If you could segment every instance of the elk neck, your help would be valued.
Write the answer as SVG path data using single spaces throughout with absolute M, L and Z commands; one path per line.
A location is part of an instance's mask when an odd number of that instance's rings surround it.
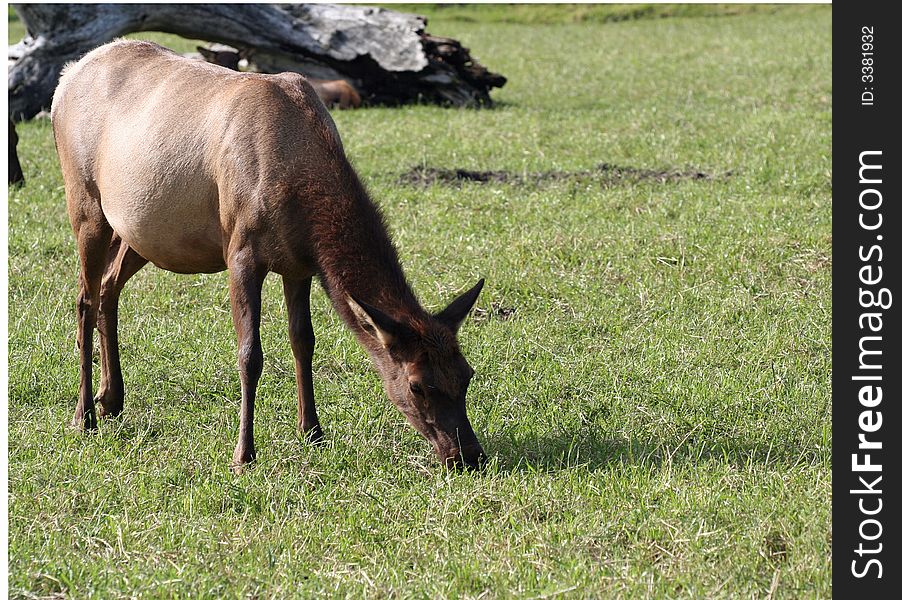
M 310 234 L 314 254 L 323 286 L 341 317 L 371 354 L 381 355 L 383 349 L 362 329 L 345 299 L 350 295 L 375 307 L 399 322 L 423 321 L 428 317 L 408 283 L 381 213 L 352 169 L 347 165 L 337 182 L 332 182 L 333 193 L 320 196 L 323 204 L 313 211 Z

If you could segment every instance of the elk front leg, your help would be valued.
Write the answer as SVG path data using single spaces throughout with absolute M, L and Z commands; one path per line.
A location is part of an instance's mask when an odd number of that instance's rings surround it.
M 232 317 L 237 336 L 238 348 L 238 358 L 241 386 L 241 403 L 239 436 L 231 465 L 234 471 L 240 472 L 243 465 L 252 462 L 256 456 L 253 433 L 254 404 L 257 385 L 262 372 L 263 356 L 260 335 L 261 291 L 266 270 L 254 262 L 252 252 L 245 250 L 239 250 L 229 257 L 229 283 Z
M 312 362 L 315 340 L 310 311 L 310 294 L 312 278 L 293 280 L 283 276 L 283 287 L 288 313 L 290 342 L 295 361 L 298 403 L 297 424 L 299 433 L 315 443 L 323 438 L 323 433 L 315 407 L 312 374 Z

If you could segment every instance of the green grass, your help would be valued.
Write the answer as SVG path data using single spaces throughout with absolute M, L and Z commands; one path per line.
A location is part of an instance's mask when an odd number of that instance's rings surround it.
M 744 15 L 762 13 L 779 13 L 785 15 L 790 11 L 808 12 L 805 7 L 778 7 L 774 5 L 746 4 L 546 4 L 518 4 L 502 3 L 480 4 L 432 4 L 401 3 L 380 5 L 387 9 L 417 14 L 427 17 L 431 26 L 437 22 L 455 21 L 469 23 L 509 23 L 531 25 L 582 23 L 610 23 L 630 20 L 681 17 L 711 17 Z
M 546 24 L 469 22 L 435 15 L 429 31 L 460 38 L 486 66 L 509 77 L 494 110 L 457 110 L 420 106 L 335 113 L 349 155 L 388 216 L 407 272 L 426 306 L 437 308 L 482 275 L 488 282 L 477 307 L 489 315 L 466 322 L 460 336 L 465 353 L 478 372 L 469 395 L 469 415 L 493 461 L 482 475 L 446 473 L 386 398 L 364 355 L 316 286 L 313 301 L 317 341 L 315 385 L 328 442 L 323 448 L 304 445 L 294 434 L 294 376 L 279 282 L 271 276 L 265 287 L 263 333 L 266 360 L 257 409 L 258 464 L 238 478 L 226 469 L 237 434 L 239 392 L 225 275 L 181 276 L 146 267 L 127 285 L 120 312 L 127 412 L 89 436 L 67 430 L 77 390 L 74 307 L 77 260 L 48 122 L 20 124 L 20 153 L 28 186 L 9 195 L 9 583 L 12 596 L 265 597 L 381 596 L 402 597 L 827 597 L 831 595 L 831 8 L 796 7 L 737 16 Z M 604 182 L 584 177 L 535 183 L 413 187 L 397 181 L 412 166 L 533 172 L 590 169 L 601 162 L 644 169 L 697 169 L 713 175 L 704 180 Z M 517 309 L 510 319 L 498 318 L 492 306 Z

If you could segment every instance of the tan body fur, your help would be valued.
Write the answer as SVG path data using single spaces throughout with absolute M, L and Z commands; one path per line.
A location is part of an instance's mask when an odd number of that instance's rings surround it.
M 235 232 L 240 210 L 256 215 L 247 224 L 266 246 L 280 245 L 288 232 L 280 231 L 284 198 L 273 197 L 288 174 L 293 178 L 312 167 L 304 161 L 334 160 L 343 150 L 330 116 L 319 103 L 309 102 L 315 93 L 301 75 L 287 73 L 276 75 L 243 74 L 184 59 L 149 44 L 122 42 L 100 47 L 64 73 L 54 98 L 52 117 L 58 139 L 64 138 L 73 151 L 59 152 L 64 172 L 75 170 L 84 181 L 93 181 L 102 193 L 101 209 L 111 226 L 138 253 L 161 268 L 182 273 L 215 272 L 226 268 L 228 241 Z M 108 53 L 125 51 L 135 59 L 115 69 L 93 69 Z M 66 96 L 88 94 L 103 99 L 88 111 L 63 101 Z M 277 272 L 304 269 L 287 255 L 271 269 Z M 312 148 L 312 154 L 298 155 L 297 146 Z M 253 127 L 234 127 L 235 123 L 253 123 Z M 235 152 L 240 148 L 266 151 Z M 260 112 L 260 104 L 272 109 Z M 310 275 L 314 265 L 305 265 Z

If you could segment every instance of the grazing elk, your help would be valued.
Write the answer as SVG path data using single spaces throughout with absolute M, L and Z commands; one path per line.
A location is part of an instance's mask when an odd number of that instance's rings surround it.
M 181 56 L 149 42 L 118 41 L 99 47 L 65 69 L 51 104 L 53 129 L 65 183 L 67 208 L 80 256 L 77 332 L 80 355 L 80 391 L 72 424 L 86 428 L 96 428 L 95 402 L 101 416 L 121 413 L 124 395 L 117 340 L 117 301 L 124 284 L 147 262 L 176 273 L 228 272 L 232 319 L 237 334 L 241 392 L 240 429 L 232 463 L 238 469 L 255 458 L 253 419 L 255 393 L 263 364 L 260 336 L 261 286 L 268 271 L 281 274 L 289 319 L 289 335 L 296 366 L 299 431 L 315 440 L 323 436 L 314 402 L 311 365 L 314 346 L 309 300 L 312 277 L 317 274 L 336 310 L 371 357 L 391 401 L 429 442 L 445 465 L 478 466 L 484 455 L 466 414 L 465 395 L 473 372 L 458 347 L 457 331 L 482 290 L 482 280 L 434 316 L 422 308 L 408 284 L 381 215 L 346 158 L 335 124 L 307 81 L 296 73 L 269 75 L 233 72 Z M 95 325 L 101 338 L 101 380 L 96 398 L 92 396 L 92 336 Z
M 360 108 L 362 102 L 360 96 L 355 88 L 345 80 L 328 80 L 309 78 L 307 79 L 322 102 L 330 109 L 336 106 L 340 109 Z M 203 58 L 208 62 L 234 70 L 239 70 L 239 63 L 242 57 L 241 53 L 229 50 L 223 50 L 207 49 L 198 45 L 197 49 Z

